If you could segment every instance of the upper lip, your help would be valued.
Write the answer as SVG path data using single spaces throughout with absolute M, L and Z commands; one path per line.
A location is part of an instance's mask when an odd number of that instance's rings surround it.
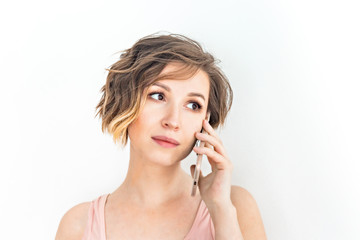
M 180 145 L 178 144 L 180 143 L 175 140 L 171 138 L 164 136 L 155 136 L 151 138 L 159 140 L 164 141 L 178 145 Z

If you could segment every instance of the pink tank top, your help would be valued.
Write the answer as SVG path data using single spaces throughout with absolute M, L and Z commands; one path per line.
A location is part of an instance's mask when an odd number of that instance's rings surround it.
M 107 197 L 110 194 L 104 194 L 97 198 L 92 201 L 88 213 L 88 219 L 84 234 L 82 240 L 106 240 L 105 227 L 104 212 L 104 208 Z M 185 240 L 215 240 L 215 231 L 213 223 L 205 203 L 201 200 L 194 222 L 190 230 L 184 239 Z

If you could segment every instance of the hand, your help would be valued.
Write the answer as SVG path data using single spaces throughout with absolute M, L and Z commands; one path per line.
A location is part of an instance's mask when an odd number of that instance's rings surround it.
M 206 120 L 203 120 L 203 128 L 208 134 L 197 132 L 195 133 L 195 137 L 200 140 L 205 142 L 205 147 L 194 147 L 193 150 L 197 153 L 206 155 L 212 169 L 211 173 L 204 177 L 201 171 L 200 172 L 198 184 L 200 194 L 203 200 L 208 207 L 213 206 L 220 206 L 223 204 L 231 204 L 230 194 L 231 192 L 231 177 L 233 169 L 233 166 L 230 160 L 220 139 L 213 128 L 211 126 Z M 192 165 L 190 168 L 193 178 L 196 165 Z

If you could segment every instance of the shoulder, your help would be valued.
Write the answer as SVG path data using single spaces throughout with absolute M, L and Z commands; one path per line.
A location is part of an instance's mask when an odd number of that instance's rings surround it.
M 254 204 L 255 199 L 253 197 L 250 193 L 249 191 L 242 187 L 234 185 L 232 185 L 231 188 L 231 200 L 233 203 L 242 204 Z
M 257 204 L 254 198 L 249 191 L 242 187 L 234 185 L 232 185 L 231 188 L 231 200 L 233 204 L 236 208 L 237 210 L 241 210 L 243 213 L 246 209 L 246 213 L 259 211 L 258 210 Z
M 62 218 L 59 225 L 56 235 L 55 240 L 81 240 L 82 237 L 87 223 L 88 216 L 88 212 L 91 202 L 84 202 L 79 204 L 78 204 L 67 211 Z
M 257 205 L 256 201 L 249 191 L 242 187 L 233 185 L 231 187 L 231 200 L 237 211 L 237 216 L 241 231 L 245 239 L 266 239 L 265 231 L 263 223 L 259 209 Z

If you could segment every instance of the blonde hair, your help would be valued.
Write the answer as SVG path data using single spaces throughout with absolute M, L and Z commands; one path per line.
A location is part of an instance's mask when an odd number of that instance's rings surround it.
M 207 112 L 211 112 L 210 124 L 214 129 L 223 124 L 232 104 L 233 94 L 232 90 L 227 78 L 216 64 L 214 57 L 211 54 L 204 51 L 198 42 L 179 34 L 159 35 L 153 34 L 140 39 L 130 48 L 123 51 L 120 56 L 120 60 L 112 64 L 110 68 L 105 70 L 109 71 L 105 85 L 101 88 L 102 96 L 100 101 L 96 107 L 97 112 L 95 116 L 99 116 L 102 120 L 102 132 L 106 131 L 113 135 L 114 142 L 120 141 L 122 148 L 126 146 L 128 139 L 128 126 L 137 118 L 145 103 L 144 93 L 146 93 L 148 88 L 155 82 L 164 79 L 185 79 L 194 74 L 200 69 L 208 74 L 210 82 L 209 102 Z M 169 62 L 181 62 L 183 67 L 171 73 L 159 75 Z

